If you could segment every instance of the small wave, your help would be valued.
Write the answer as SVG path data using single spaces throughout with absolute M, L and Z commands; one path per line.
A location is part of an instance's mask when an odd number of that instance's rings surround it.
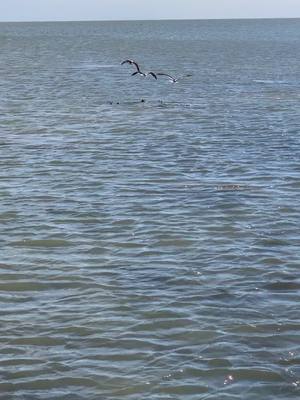
M 24 240 L 18 241 L 13 243 L 14 246 L 19 247 L 66 247 L 71 245 L 70 241 L 59 239 L 40 239 L 34 240 L 26 239 Z
M 261 79 L 257 79 L 253 80 L 254 83 L 265 84 L 287 84 L 290 82 L 279 80 L 271 80 L 265 79 L 267 80 Z
M 73 67 L 73 69 L 78 69 L 91 70 L 105 68 L 115 68 L 119 65 L 113 64 L 103 64 L 91 63 L 87 63 L 79 66 Z

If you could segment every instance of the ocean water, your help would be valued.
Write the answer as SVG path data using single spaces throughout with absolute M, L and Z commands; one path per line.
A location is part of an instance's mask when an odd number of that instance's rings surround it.
M 285 20 L 86 22 L 80 23 L 0 23 L 0 249 L 0 400 L 227 400 L 276 400 L 298 399 L 300 395 L 300 213 L 300 68 L 300 20 Z M 175 85 L 162 76 L 156 81 L 151 77 L 130 76 L 135 67 L 119 64 L 128 57 L 138 61 L 142 70 L 168 73 L 181 78 Z

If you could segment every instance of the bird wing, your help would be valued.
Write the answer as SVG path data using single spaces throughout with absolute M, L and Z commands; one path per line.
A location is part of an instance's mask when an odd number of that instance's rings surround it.
M 132 64 L 135 65 L 136 68 L 139 73 L 141 73 L 139 66 L 135 61 L 132 61 Z
M 150 75 L 153 76 L 157 81 L 157 77 L 155 73 L 151 71 L 146 74 L 148 75 Z
M 126 61 L 125 59 L 122 63 L 121 61 L 121 65 L 125 64 L 126 63 L 132 64 L 133 62 L 133 60 L 126 59 Z
M 175 78 L 168 74 L 164 73 L 156 73 L 157 76 L 166 76 L 173 80 L 177 80 Z
M 122 65 L 127 63 L 131 65 L 134 65 L 139 73 L 141 73 L 139 66 L 136 61 L 129 59 L 124 60 L 121 64 Z

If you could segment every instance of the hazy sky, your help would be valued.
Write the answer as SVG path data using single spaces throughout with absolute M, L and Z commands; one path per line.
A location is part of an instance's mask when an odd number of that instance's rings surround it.
M 218 18 L 253 18 L 276 17 L 300 17 L 300 0 L 0 0 L 0 21 L 53 20 L 83 20 L 156 19 L 187 19 L 191 18 L 195 19 Z

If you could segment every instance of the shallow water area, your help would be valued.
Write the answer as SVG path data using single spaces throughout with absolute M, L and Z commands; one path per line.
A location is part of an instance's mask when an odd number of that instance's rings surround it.
M 91 400 L 106 399 L 151 400 L 298 399 L 300 383 L 299 329 L 300 325 L 299 232 L 300 149 L 299 128 L 300 72 L 299 73 L 300 20 L 239 20 L 233 21 L 159 21 L 63 23 L 1 23 L 0 94 L 0 226 L 1 259 L 0 264 L 0 400 Z M 144 70 L 162 71 L 181 78 L 175 85 L 166 80 L 131 76 L 132 66 L 119 64 L 126 58 L 136 59 Z

